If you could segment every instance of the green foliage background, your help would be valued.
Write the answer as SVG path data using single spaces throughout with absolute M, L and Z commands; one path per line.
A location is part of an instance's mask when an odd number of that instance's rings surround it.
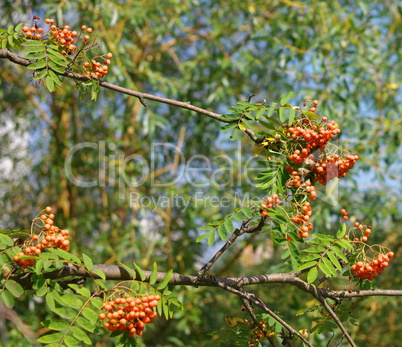
M 372 241 L 392 248 L 397 257 L 386 271 L 372 283 L 376 288 L 399 289 L 402 264 L 398 259 L 401 243 L 401 90 L 402 72 L 400 43 L 402 39 L 402 8 L 392 1 L 189 1 L 65 1 L 58 3 L 51 1 L 1 2 L 0 27 L 27 21 L 34 15 L 54 18 L 57 23 L 78 27 L 84 24 L 92 27 L 104 45 L 99 46 L 100 53 L 113 52 L 114 57 L 107 81 L 132 89 L 169 97 L 219 112 L 252 94 L 256 95 L 253 100 L 277 101 L 290 90 L 296 91 L 296 99 L 312 98 L 320 100 L 320 113 L 336 121 L 343 130 L 339 139 L 362 158 L 350 176 L 340 182 L 339 196 L 330 203 L 316 204 L 314 227 L 323 234 L 337 229 L 336 216 L 342 206 L 360 221 L 373 226 Z M 96 179 L 102 184 L 92 188 L 80 188 L 69 182 L 64 171 L 64 159 L 69 149 L 81 142 L 105 142 L 106 172 L 117 165 L 112 156 L 139 154 L 150 161 L 152 143 L 165 142 L 178 145 L 180 134 L 184 137 L 182 149 L 186 160 L 199 153 L 211 158 L 220 154 L 237 155 L 237 148 L 222 134 L 216 121 L 187 111 L 150 102 L 148 108 L 143 108 L 137 99 L 102 90 L 96 103 L 89 96 L 81 98 L 74 83 L 66 80 L 58 93 L 49 94 L 43 86 L 33 83 L 27 70 L 5 61 L 0 61 L 0 131 L 2 144 L 0 148 L 0 228 L 26 228 L 37 211 L 50 204 L 57 208 L 57 223 L 73 230 L 73 251 L 86 252 L 97 263 L 136 262 L 146 269 L 155 261 L 181 273 L 194 274 L 206 253 L 205 244 L 195 244 L 198 227 L 233 210 L 199 206 L 194 203 L 184 211 L 177 207 L 156 209 L 130 205 L 130 193 L 156 198 L 170 194 L 191 197 L 198 190 L 189 184 L 155 188 L 148 179 L 141 187 L 128 189 L 122 181 L 105 180 L 100 174 L 98 152 L 92 149 L 81 150 L 74 156 L 73 174 L 87 180 Z M 148 327 L 140 343 L 146 346 L 204 346 L 211 340 L 207 333 L 225 326 L 224 314 L 242 316 L 240 303 L 215 289 L 175 288 L 185 308 L 170 321 L 160 319 L 154 327 Z M 360 319 L 360 326 L 353 329 L 352 336 L 358 345 L 393 346 L 401 337 L 399 298 L 371 298 L 356 302 L 353 311 Z M 245 239 L 229 252 L 212 273 L 227 277 L 280 271 L 284 267 L 266 234 Z M 40 324 L 50 313 L 39 301 L 24 299 L 14 309 L 31 334 L 5 320 L 0 327 L 2 344 L 15 346 L 31 346 L 30 336 L 40 332 Z M 309 323 L 296 314 L 314 304 L 293 288 L 274 285 L 256 289 L 271 307 L 280 312 L 296 327 L 310 329 Z M 253 188 L 244 179 L 240 185 L 222 188 L 210 186 L 202 190 L 208 196 L 226 196 L 233 201 L 236 193 L 252 195 Z M 155 156 L 156 182 L 163 182 L 174 177 L 169 166 L 174 161 L 174 151 Z M 128 165 L 117 177 L 139 177 L 138 167 Z M 244 138 L 242 144 L 242 160 L 249 158 L 255 148 Z M 332 285 L 338 289 L 348 288 L 351 284 L 346 278 Z M 325 345 L 331 336 L 320 335 L 313 345 Z M 105 347 L 113 344 L 101 335 L 96 341 Z

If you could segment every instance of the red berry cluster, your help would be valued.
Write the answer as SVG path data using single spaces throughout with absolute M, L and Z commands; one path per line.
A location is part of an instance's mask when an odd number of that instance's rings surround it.
M 54 225 L 54 221 L 55 215 L 51 213 L 53 208 L 46 206 L 45 213 L 34 219 L 34 223 L 39 220 L 42 224 L 40 234 L 32 234 L 29 239 L 25 242 L 21 252 L 20 252 L 12 259 L 19 264 L 23 269 L 33 265 L 35 262 L 35 258 L 19 259 L 23 256 L 36 256 L 40 254 L 44 248 L 59 248 L 68 251 L 70 241 L 66 239 L 70 231 L 66 230 L 62 230 Z
M 348 215 L 348 213 L 345 209 L 341 209 L 340 211 L 343 216 L 343 218 L 346 222 L 349 218 Z
M 340 129 L 337 128 L 334 121 L 327 122 L 327 118 L 323 116 L 322 121 L 325 123 L 324 126 L 311 125 L 309 120 L 306 127 L 299 126 L 295 128 L 291 127 L 287 130 L 291 134 L 291 138 L 295 140 L 303 140 L 306 142 L 305 147 L 301 150 L 296 150 L 289 158 L 293 163 L 298 164 L 302 164 L 307 159 L 310 154 L 311 150 L 318 148 L 320 149 L 324 149 L 329 140 L 334 136 L 340 133 Z
M 363 242 L 367 242 L 369 237 L 370 237 L 371 233 L 371 227 L 369 226 L 365 226 L 359 223 L 360 222 L 355 222 L 354 225 L 358 230 L 363 231 L 364 228 L 364 231 L 360 241 L 357 237 L 353 240 L 356 242 L 362 241 Z
M 40 27 L 38 23 L 40 23 L 40 18 L 36 16 L 34 16 L 32 22 L 33 22 L 33 26 L 29 28 L 28 26 L 23 26 L 21 30 L 24 32 L 26 37 L 28 38 L 35 39 L 39 40 L 40 39 L 44 36 L 48 34 L 49 33 L 44 33 L 44 29 Z M 49 24 L 53 24 L 55 20 L 51 19 L 45 19 L 45 23 Z
M 113 57 L 113 54 L 109 52 L 103 57 L 96 57 L 103 60 L 103 66 L 102 63 L 96 60 L 96 58 L 91 59 L 91 63 L 87 61 L 83 63 L 83 66 L 86 71 L 85 72 L 86 76 L 91 76 L 91 72 L 95 74 L 97 78 L 101 78 L 107 74 L 109 69 L 108 67 L 111 63 L 110 59 Z
M 114 300 L 102 303 L 102 308 L 105 312 L 100 313 L 99 317 L 101 320 L 105 320 L 104 327 L 111 331 L 128 331 L 128 337 L 132 337 L 135 335 L 141 336 L 145 327 L 145 324 L 152 322 L 153 318 L 157 316 L 157 312 L 152 309 L 157 306 L 160 299 L 160 295 L 146 295 L 141 298 L 126 297 L 118 298 Z
M 264 217 L 268 216 L 268 209 L 272 208 L 281 203 L 281 201 L 278 196 L 278 194 L 273 194 L 273 195 L 266 198 L 264 203 L 261 204 L 260 212 Z
M 58 28 L 54 25 L 50 26 L 51 34 L 56 40 L 60 47 L 61 46 L 63 51 L 68 54 L 74 52 L 77 48 L 76 44 L 75 46 L 74 44 L 76 39 L 75 39 L 78 35 L 77 31 L 72 31 L 70 30 L 70 26 L 66 25 L 64 27 Z
M 317 194 L 315 188 L 312 184 L 310 180 L 306 180 L 306 182 L 299 172 L 294 169 L 291 165 L 286 165 L 286 167 L 285 167 L 289 174 L 290 174 L 294 177 L 287 183 L 288 187 L 294 186 L 294 187 L 298 188 L 304 185 L 305 189 L 309 194 L 309 199 L 313 201 L 317 199 Z
M 299 238 L 306 238 L 309 236 L 308 231 L 309 231 L 313 230 L 313 226 L 312 222 L 308 222 L 311 216 L 312 216 L 312 212 L 311 203 L 306 201 L 303 205 L 302 210 L 304 212 L 296 216 L 292 217 L 292 221 L 297 224 L 301 225 L 298 230 L 298 234 Z
M 395 255 L 392 251 L 387 253 L 379 254 L 376 258 L 369 262 L 364 262 L 360 261 L 355 264 L 351 266 L 351 268 L 355 277 L 364 279 L 373 280 L 377 275 L 382 273 L 383 269 L 389 265 L 389 260 Z
M 347 155 L 343 161 L 338 154 L 332 157 L 327 156 L 324 160 L 319 159 L 312 168 L 312 172 L 315 174 L 314 181 L 319 181 L 322 185 L 326 185 L 329 181 L 336 177 L 340 178 L 346 176 L 346 174 L 353 166 L 359 158 L 357 155 Z

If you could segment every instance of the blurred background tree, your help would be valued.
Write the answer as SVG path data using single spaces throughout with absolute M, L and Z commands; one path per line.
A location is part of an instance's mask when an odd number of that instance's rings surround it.
M 99 34 L 99 53 L 113 52 L 114 58 L 107 81 L 128 88 L 184 101 L 222 113 L 230 106 L 254 93 L 253 101 L 276 101 L 290 90 L 295 91 L 300 102 L 306 98 L 320 99 L 320 113 L 338 122 L 342 130 L 340 140 L 361 157 L 353 175 L 340 183 L 338 194 L 316 207 L 314 223 L 320 232 L 333 232 L 338 227 L 335 216 L 343 206 L 360 221 L 373 226 L 375 239 L 400 255 L 401 235 L 401 77 L 402 7 L 391 1 L 227 1 L 61 1 L 45 1 L 1 2 L 1 27 L 29 21 L 33 15 L 55 18 L 58 25 L 68 24 L 72 27 L 91 26 Z M 222 186 L 212 185 L 208 173 L 191 178 L 206 185 L 200 189 L 180 179 L 175 185 L 162 185 L 177 178 L 192 155 L 201 154 L 211 159 L 220 154 L 227 154 L 244 163 L 256 149 L 245 139 L 240 149 L 219 132 L 219 125 L 211 119 L 151 101 L 146 109 L 134 98 L 102 90 L 96 103 L 88 95 L 81 98 L 73 81 L 67 81 L 59 92 L 49 94 L 42 85 L 34 83 L 26 69 L 0 60 L 0 131 L 2 142 L 0 149 L 0 229 L 26 228 L 31 218 L 46 205 L 52 205 L 58 211 L 58 222 L 73 229 L 76 250 L 83 250 L 100 263 L 109 263 L 135 261 L 147 269 L 154 260 L 181 273 L 193 274 L 208 256 L 205 245 L 196 243 L 198 227 L 234 209 L 203 205 L 194 198 L 197 192 L 207 196 L 228 196 L 233 207 L 236 197 L 251 193 L 253 188 L 243 179 L 230 186 L 223 186 L 227 179 L 224 175 L 217 177 Z M 241 303 L 213 289 L 175 288 L 186 308 L 169 321 L 160 320 L 154 327 L 150 327 L 139 343 L 145 346 L 206 346 L 211 338 L 207 333 L 224 326 L 224 314 L 240 315 Z M 360 326 L 354 328 L 352 335 L 358 345 L 394 346 L 401 337 L 401 315 L 396 298 L 371 298 L 355 302 L 354 312 L 360 317 Z M 215 275 L 248 275 L 278 271 L 284 266 L 266 234 L 245 239 L 224 256 L 221 267 L 213 269 Z M 269 286 L 263 298 L 297 327 L 311 329 L 308 321 L 294 315 L 313 305 L 295 290 Z M 40 301 L 31 301 L 29 308 L 22 302 L 14 308 L 27 329 L 38 332 L 48 313 Z M 78 187 L 67 178 L 64 168 L 65 157 L 72 147 L 83 142 L 93 142 L 97 147 L 78 150 L 73 157 L 72 172 L 78 179 L 98 181 L 93 188 Z M 24 330 L 10 322 L 1 321 L 0 326 L 3 345 L 30 346 L 33 342 L 24 336 Z M 401 261 L 396 261 L 372 285 L 383 288 L 400 288 Z M 126 180 L 138 180 L 143 172 L 133 160 L 122 166 L 124 159 L 137 154 L 155 164 L 146 181 L 137 187 L 128 187 Z M 140 206 L 135 197 L 170 198 L 170 206 Z M 184 155 L 181 159 L 172 148 L 152 150 L 156 142 L 178 146 Z M 173 202 L 175 195 L 192 201 L 185 210 Z M 318 346 L 326 346 L 330 336 L 320 335 L 312 342 Z M 338 282 L 338 289 L 344 289 L 351 285 L 347 278 Z M 225 161 L 213 160 L 214 169 L 224 168 Z M 206 162 L 199 158 L 190 165 L 200 168 Z M 97 343 L 108 347 L 107 337 L 98 337 Z M 242 168 L 235 170 L 235 177 L 243 177 Z

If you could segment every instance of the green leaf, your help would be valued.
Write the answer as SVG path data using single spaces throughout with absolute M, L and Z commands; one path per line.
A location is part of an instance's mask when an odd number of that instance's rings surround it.
M 208 240 L 208 245 L 210 246 L 214 243 L 215 237 L 215 230 L 213 230 L 209 233 Z
M 98 314 L 94 311 L 91 309 L 87 307 L 85 307 L 82 312 L 82 315 L 91 322 L 91 323 L 96 324 L 96 323 L 98 319 Z
M 227 233 L 231 234 L 234 230 L 234 228 L 232 220 L 228 218 L 228 219 L 225 220 L 224 225 L 227 232 Z
M 90 332 L 94 332 L 96 327 L 95 326 L 95 325 L 90 322 L 86 319 L 82 317 L 78 317 L 76 321 L 78 325 L 84 329 Z
M 246 217 L 251 219 L 253 217 L 253 213 L 251 209 L 248 207 L 243 207 L 241 211 L 242 211 L 242 212 Z
M 30 41 L 26 41 L 21 44 L 24 46 L 39 46 L 43 47 L 44 45 L 42 41 L 38 40 L 28 40 Z
M 320 269 L 326 276 L 331 277 L 332 277 L 332 272 L 327 267 L 324 263 L 318 263 L 318 265 Z
M 9 307 L 7 308 L 12 308 L 14 305 L 14 300 L 13 296 L 8 290 L 4 289 L 3 290 L 0 295 L 0 297 L 5 306 Z
M 306 262 L 321 258 L 321 255 L 319 254 L 308 254 L 310 255 L 303 256 L 301 259 L 302 262 Z
M 289 257 L 290 255 L 289 249 L 285 249 L 282 253 L 281 255 L 281 259 L 285 259 Z
M 266 117 L 267 119 L 271 117 L 272 117 L 273 113 L 275 112 L 277 103 L 273 102 L 272 102 L 270 106 L 270 108 L 267 116 Z
M 51 92 L 53 92 L 55 89 L 55 85 L 53 79 L 48 75 L 45 80 L 47 89 Z
M 141 268 L 134 262 L 133 264 L 136 271 L 140 276 L 142 282 L 143 281 L 146 279 L 146 276 Z
M 61 81 L 58 75 L 57 75 L 51 70 L 48 71 L 50 77 L 51 77 L 55 85 L 61 86 Z
M 45 344 L 54 343 L 59 341 L 62 339 L 63 335 L 62 333 L 55 333 L 51 334 L 45 335 L 36 340 L 41 343 L 47 343 Z
M 293 124 L 295 117 L 295 111 L 293 108 L 289 110 L 289 115 L 288 124 L 289 126 Z
M 82 344 L 77 341 L 74 337 L 67 335 L 66 337 L 65 335 L 64 343 L 69 347 L 82 347 Z
M 171 270 L 167 271 L 162 281 L 157 285 L 157 289 L 160 290 L 164 289 L 169 283 L 171 277 L 173 272 L 173 269 L 169 269 Z
M 66 307 L 55 307 L 52 311 L 54 312 L 61 317 L 68 319 L 72 319 L 76 316 L 76 312 L 72 308 Z
M 222 223 L 217 229 L 219 237 L 224 241 L 228 240 L 227 239 L 227 235 L 224 223 Z
M 45 57 L 45 53 L 43 50 L 43 45 L 41 46 L 36 46 L 30 47 L 23 49 L 21 53 L 31 53 L 26 56 L 25 59 L 41 59 L 39 58 L 27 58 L 32 54 L 39 54 L 43 55 L 43 59 Z
M 263 107 L 261 107 L 258 111 L 255 116 L 255 119 L 258 120 L 263 115 L 266 110 L 265 106 Z
M 29 60 L 36 59 L 43 59 L 45 56 L 44 52 L 40 51 L 42 52 L 37 52 L 31 53 L 24 57 L 26 59 L 31 59 Z
M 93 262 L 91 258 L 85 254 L 84 253 L 82 254 L 84 263 L 86 268 L 87 268 L 87 270 L 91 271 L 93 267 Z
M 24 24 L 22 23 L 21 23 L 17 25 L 14 30 L 16 32 L 20 32 Z
M 35 70 L 44 68 L 46 67 L 46 63 L 45 59 L 40 59 L 42 60 L 38 60 L 38 61 L 27 66 L 27 69 L 35 69 Z
M 62 60 L 64 62 L 68 61 L 67 60 L 65 56 L 61 54 L 58 50 L 54 50 L 54 49 L 49 48 L 46 50 L 46 54 L 47 52 L 48 54 L 53 56 L 59 60 Z M 67 66 L 66 64 L 65 66 Z
M 284 96 L 280 101 L 281 106 L 283 106 L 287 104 L 288 102 L 295 94 L 294 92 L 290 92 Z
M 129 267 L 122 263 L 119 263 L 119 266 L 121 266 L 131 275 L 132 279 L 135 279 L 136 277 L 136 272 Z
M 245 217 L 241 212 L 235 212 L 237 213 L 233 213 L 232 215 L 235 220 L 240 221 L 244 221 Z
M 13 25 L 9 25 L 8 30 L 7 29 L 8 34 L 13 34 L 14 28 L 14 26 Z
M 89 345 L 92 345 L 92 341 L 91 340 L 84 331 L 77 327 L 74 326 L 70 328 L 72 332 L 74 337 L 83 342 Z
M 60 60 L 57 56 L 56 58 L 53 54 L 48 54 L 48 56 L 49 60 L 50 60 L 57 65 L 61 66 L 62 67 L 66 68 L 68 65 L 64 60 Z
M 40 297 L 46 294 L 47 292 L 47 286 L 43 286 L 37 290 L 35 294 L 36 296 Z
M 234 130 L 230 136 L 230 140 L 233 141 L 238 140 L 243 134 L 243 132 L 237 128 L 235 129 Z
M 342 271 L 342 267 L 337 258 L 333 253 L 329 251 L 327 254 L 328 257 L 331 261 L 334 266 L 340 271 Z
M 96 101 L 97 97 L 99 93 L 99 81 L 95 80 L 93 80 L 92 82 L 91 95 L 91 99 L 95 101 Z
M 47 306 L 52 310 L 55 308 L 55 304 L 54 295 L 54 291 L 50 292 L 48 292 L 45 298 Z
M 345 235 L 347 230 L 345 222 L 344 224 L 343 222 L 342 227 L 341 229 L 337 231 L 336 237 L 339 238 L 343 238 Z
M 8 236 L 0 233 L 0 243 L 4 243 L 6 246 L 10 246 L 10 247 L 14 245 L 14 241 Z
M 66 329 L 69 327 L 69 323 L 67 321 L 63 320 L 51 319 L 53 320 L 47 320 L 41 323 L 43 326 L 48 328 L 52 330 L 61 331 Z
M 153 268 L 151 274 L 150 273 L 149 284 L 151 285 L 155 284 L 157 279 L 157 264 L 155 261 L 153 264 Z
M 21 297 L 24 293 L 24 290 L 20 284 L 13 280 L 10 280 L 10 279 L 6 281 L 4 285 L 10 292 L 13 296 L 17 298 Z
M 79 299 L 78 299 L 76 295 L 68 294 L 61 296 L 62 301 L 68 306 L 72 308 L 78 309 L 82 307 L 83 305 L 82 301 Z
M 95 274 L 99 276 L 99 278 L 103 279 L 104 281 L 106 278 L 106 277 L 104 273 L 99 269 L 94 269 L 90 272 L 93 274 Z
M 322 260 L 325 265 L 329 270 L 332 275 L 332 276 L 336 276 L 337 275 L 336 270 L 334 266 L 328 258 L 324 257 Z M 329 252 L 330 253 L 329 251 L 327 254 L 327 256 Z
M 43 70 L 41 71 L 37 74 L 34 77 L 35 80 L 38 80 L 46 76 L 47 74 L 47 70 Z M 43 254 L 42 252 L 41 254 Z
M 286 119 L 286 112 L 285 108 L 281 107 L 279 110 L 279 117 L 281 122 L 284 123 Z
M 341 249 L 336 246 L 335 246 L 330 249 L 342 260 L 346 263 L 348 263 L 348 260 Z
M 225 125 L 220 128 L 220 131 L 223 132 L 228 131 L 237 127 L 237 123 L 232 123 Z
M 220 119 L 230 121 L 234 121 L 239 119 L 240 117 L 239 115 L 235 114 L 222 114 L 220 118 Z
M 349 242 L 344 239 L 341 239 L 336 241 L 336 244 L 348 250 L 352 250 L 353 248 L 353 247 Z
M 205 233 L 203 234 L 198 236 L 196 240 L 196 243 L 200 242 L 204 239 L 209 235 L 209 233 Z
M 297 270 L 300 271 L 317 265 L 317 262 L 315 261 L 312 261 L 305 263 L 299 266 Z
M 99 297 L 92 297 L 90 301 L 90 302 L 94 307 L 95 308 L 99 309 L 100 310 L 102 306 L 103 302 L 103 299 Z
M 317 267 L 314 267 L 310 269 L 307 276 L 307 282 L 309 283 L 313 283 L 316 279 L 318 275 L 318 272 Z
M 53 62 L 51 61 L 49 61 L 48 64 L 49 67 L 56 72 L 62 74 L 65 72 L 64 69 L 59 66 Z
M 303 250 L 303 252 L 314 253 L 320 253 L 325 251 L 326 249 L 327 248 L 320 246 L 316 246 L 318 247 L 314 247 L 308 248 Z

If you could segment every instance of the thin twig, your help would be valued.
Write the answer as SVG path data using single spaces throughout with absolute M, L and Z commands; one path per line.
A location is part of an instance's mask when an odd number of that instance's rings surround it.
M 266 304 L 256 294 L 242 291 L 230 286 L 220 286 L 220 287 L 237 295 L 242 298 L 244 298 L 261 308 L 270 315 L 276 320 L 292 334 L 298 336 L 308 347 L 313 347 L 301 334 L 292 327 L 285 321 L 274 312 L 268 308 Z

